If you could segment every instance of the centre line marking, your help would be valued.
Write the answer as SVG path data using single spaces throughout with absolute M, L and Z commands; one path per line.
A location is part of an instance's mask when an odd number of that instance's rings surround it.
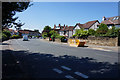
M 55 68 L 52 70 L 60 74 L 64 72 L 56 68 Z
M 84 78 L 88 78 L 88 76 L 83 74 L 79 72 L 75 72 L 73 73 Z
M 60 67 L 69 71 L 72 69 L 65 66 L 62 66 Z
M 65 77 L 71 80 L 78 80 L 76 79 L 70 75 L 66 75 Z

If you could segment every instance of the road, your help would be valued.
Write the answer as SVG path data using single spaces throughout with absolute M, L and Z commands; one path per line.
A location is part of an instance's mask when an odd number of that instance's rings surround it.
M 64 44 L 60 44 L 52 42 L 48 42 L 43 40 L 37 39 L 31 39 L 28 41 L 22 41 L 22 39 L 18 39 L 18 40 L 15 39 L 10 41 L 10 46 L 12 50 L 12 54 L 15 56 L 21 67 L 21 68 L 29 78 L 38 78 L 36 79 L 43 78 L 54 78 L 69 79 L 73 78 L 75 80 L 83 79 L 88 78 L 95 78 L 98 80 L 100 79 L 98 78 L 106 78 L 111 79 L 109 78 L 114 78 L 118 77 L 118 52 L 106 51 L 97 50 L 85 47 L 77 47 L 79 48 L 69 46 Z

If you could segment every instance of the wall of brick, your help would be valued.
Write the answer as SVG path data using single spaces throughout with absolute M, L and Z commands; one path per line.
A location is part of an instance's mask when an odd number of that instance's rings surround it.
M 118 37 L 113 38 L 105 37 L 88 37 L 87 42 L 87 44 L 92 44 L 104 46 L 118 46 Z

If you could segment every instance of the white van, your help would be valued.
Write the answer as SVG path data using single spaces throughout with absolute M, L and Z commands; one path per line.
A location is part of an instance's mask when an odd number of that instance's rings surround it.
M 23 41 L 28 41 L 28 35 L 24 35 L 23 37 Z

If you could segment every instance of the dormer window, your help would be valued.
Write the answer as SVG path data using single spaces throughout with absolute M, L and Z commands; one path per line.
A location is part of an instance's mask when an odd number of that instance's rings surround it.
M 118 20 L 119 18 L 120 17 L 115 18 Z

